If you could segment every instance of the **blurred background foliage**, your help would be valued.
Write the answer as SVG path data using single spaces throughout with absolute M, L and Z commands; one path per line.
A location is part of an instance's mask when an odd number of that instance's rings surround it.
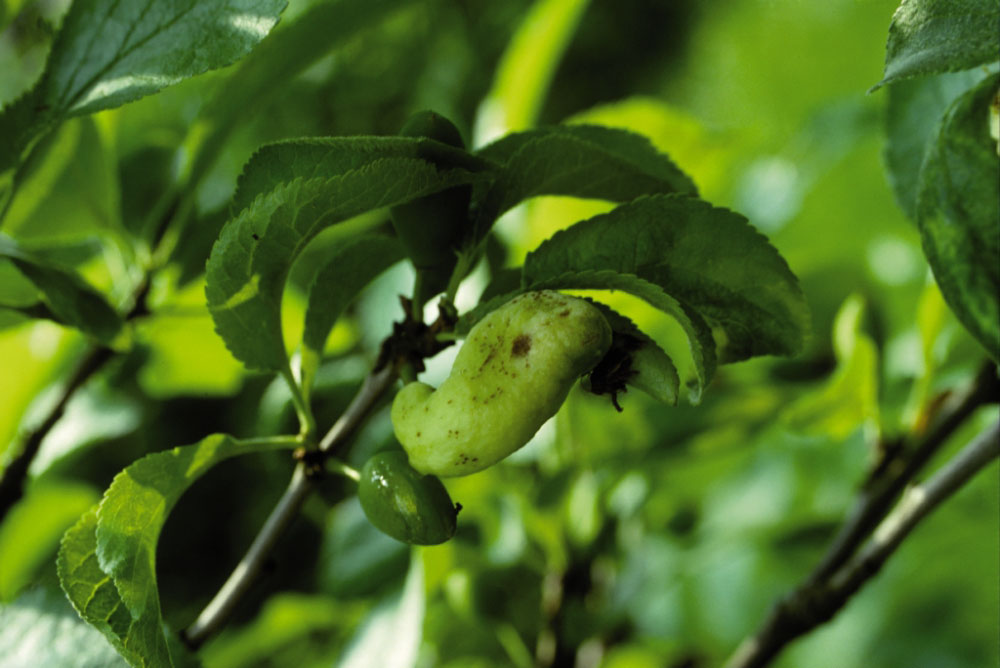
M 293 0 L 275 32 L 248 59 L 115 110 L 68 121 L 39 148 L 5 220 L 3 231 L 78 270 L 121 303 L 149 255 L 150 221 L 165 195 L 183 186 L 188 221 L 151 288 L 150 306 L 112 364 L 75 396 L 33 465 L 28 491 L 0 528 L 0 666 L 114 665 L 115 654 L 68 608 L 55 581 L 53 558 L 62 532 L 97 499 L 117 472 L 145 453 L 196 441 L 212 431 L 247 436 L 295 429 L 287 391 L 273 378 L 244 372 L 215 335 L 203 298 L 203 267 L 244 161 L 265 141 L 308 135 L 393 134 L 413 110 L 430 107 L 452 118 L 474 144 L 538 123 L 595 122 L 643 132 L 693 177 L 705 199 L 740 211 L 770 237 L 802 282 L 814 319 L 807 352 L 794 360 L 768 358 L 721 368 L 700 406 L 663 407 L 640 394 L 626 395 L 620 415 L 605 401 L 578 392 L 528 446 L 502 465 L 446 484 L 463 507 L 456 539 L 439 547 L 407 549 L 368 526 L 347 482 L 332 481 L 310 501 L 230 627 L 202 650 L 205 666 L 600 666 L 623 668 L 716 666 L 818 559 L 876 457 L 877 443 L 909 430 L 937 394 L 972 379 L 983 355 L 944 305 L 921 253 L 918 233 L 895 202 L 883 172 L 885 94 L 864 94 L 881 76 L 886 32 L 896 0 L 589 0 L 445 0 L 405 1 Z M 837 619 L 791 647 L 776 666 L 997 667 L 996 632 L 1000 625 L 998 482 L 995 469 L 977 479 L 919 528 L 881 574 Z M 237 458 L 208 473 L 181 501 L 164 528 L 158 560 L 163 611 L 176 630 L 190 623 L 239 559 L 290 476 L 287 454 Z M 0 309 L 0 458 L 44 413 L 86 342 L 75 332 Z M 365 291 L 331 336 L 315 399 L 320 418 L 331 423 L 351 396 L 399 312 L 395 296 L 408 291 L 413 274 L 400 264 Z M 16 99 L 39 73 L 65 0 L 2 0 L 0 4 L 0 104 Z M 499 225 L 490 267 L 513 266 L 553 231 L 606 208 L 602 203 L 543 198 L 513 211 Z M 297 341 L 306 286 L 337 233 L 323 235 L 297 265 L 284 302 L 288 342 Z M 394 443 L 384 408 L 354 440 L 352 464 Z M 616 303 L 675 353 L 684 350 L 674 324 L 625 301 Z M 2 302 L 30 304 L 37 295 L 6 261 L 0 261 Z M 997 416 L 995 408 L 980 412 L 939 456 L 945 457 Z M 460 295 L 460 306 L 471 306 L 490 275 L 484 265 Z M 450 356 L 444 353 L 425 374 L 433 384 L 447 373 Z M 357 228 L 385 225 L 382 216 L 368 216 Z

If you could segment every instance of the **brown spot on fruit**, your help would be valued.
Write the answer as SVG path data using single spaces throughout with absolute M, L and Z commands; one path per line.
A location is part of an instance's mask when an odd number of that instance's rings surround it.
M 514 339 L 511 350 L 512 357 L 522 357 L 528 353 L 531 348 L 531 337 L 525 334 L 521 334 Z

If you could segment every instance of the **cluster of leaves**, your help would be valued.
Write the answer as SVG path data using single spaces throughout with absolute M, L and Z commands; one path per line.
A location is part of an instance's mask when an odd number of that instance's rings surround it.
M 692 180 L 641 136 L 600 126 L 576 125 L 551 127 L 512 134 L 472 154 L 423 137 L 356 137 L 281 141 L 261 148 L 245 166 L 231 207 L 236 213 L 222 229 L 206 265 L 206 296 L 216 329 L 233 355 L 251 369 L 278 373 L 290 383 L 302 424 L 301 436 L 240 441 L 223 435 L 138 460 L 117 477 L 96 509 L 84 515 L 64 538 L 58 561 L 61 584 L 82 617 L 99 629 L 132 665 L 171 665 L 156 585 L 155 550 L 165 518 L 183 491 L 211 466 L 234 455 L 290 446 L 314 438 L 316 422 L 308 399 L 330 331 L 347 304 L 372 279 L 403 257 L 396 239 L 377 235 L 348 236 L 328 253 L 309 290 L 298 375 L 293 374 L 282 332 L 281 302 L 291 268 L 311 240 L 332 225 L 466 183 L 475 190 L 454 285 L 479 261 L 494 221 L 519 203 L 539 195 L 562 195 L 624 203 L 611 213 L 591 218 L 552 238 L 528 257 L 512 290 L 507 275 L 486 291 L 495 296 L 462 319 L 464 329 L 495 306 L 524 291 L 542 289 L 618 290 L 634 295 L 676 319 L 688 334 L 696 374 L 689 394 L 696 402 L 718 364 L 764 354 L 793 354 L 800 349 L 808 321 L 802 293 L 783 259 L 741 216 L 698 199 Z M 200 3 L 195 7 L 178 1 L 144 12 L 117 5 L 74 3 L 57 36 L 44 75 L 27 95 L 5 109 L 2 121 L 6 203 L 18 186 L 19 167 L 42 134 L 69 117 L 114 107 L 242 56 L 271 29 L 284 5 L 280 2 Z M 69 269 L 49 264 L 5 237 L 0 251 L 35 285 L 43 302 L 17 306 L 26 315 L 41 313 L 112 345 L 124 322 L 115 308 Z M 605 307 L 617 332 L 647 349 L 631 362 L 635 373 L 654 378 L 653 395 L 676 404 L 680 380 L 671 358 L 627 319 Z M 201 42 L 214 45 L 208 50 L 192 48 Z
M 512 134 L 469 155 L 429 139 L 362 137 L 292 140 L 263 147 L 245 167 L 234 202 L 241 211 L 224 228 L 208 262 L 206 292 L 217 330 L 233 354 L 248 366 L 292 376 L 281 329 L 281 299 L 289 269 L 308 242 L 327 227 L 378 208 L 396 205 L 465 183 L 476 186 L 458 272 L 467 272 L 475 265 L 494 220 L 524 200 L 541 195 L 560 195 L 626 202 L 612 212 L 583 221 L 546 242 L 529 255 L 522 268 L 502 273 L 485 293 L 489 298 L 460 319 L 459 330 L 466 331 L 487 312 L 525 291 L 543 289 L 619 290 L 636 296 L 677 319 L 688 334 L 697 374 L 692 395 L 697 397 L 714 372 L 717 361 L 736 361 L 763 354 L 794 354 L 800 347 L 808 322 L 803 298 L 786 263 L 744 217 L 697 199 L 691 180 L 640 136 L 621 130 L 583 125 L 550 127 Z M 352 237 L 346 251 L 338 249 L 311 285 L 302 350 L 302 392 L 307 394 L 329 332 L 347 299 L 400 256 L 390 240 L 375 236 Z M 663 382 L 653 393 L 677 401 L 679 377 L 670 359 L 646 336 L 644 344 L 657 352 L 643 359 Z M 636 333 L 625 317 L 613 313 L 612 323 L 623 335 Z M 717 350 L 712 329 L 724 344 Z
M 495 242 L 491 228 L 501 215 L 533 197 L 555 195 L 613 202 L 618 207 L 579 222 L 532 249 L 517 269 L 491 263 L 493 282 L 456 325 L 460 335 L 491 309 L 525 291 L 541 289 L 616 291 L 632 295 L 679 323 L 690 351 L 690 376 L 649 331 L 602 303 L 627 363 L 621 380 L 670 405 L 685 394 L 695 404 L 722 363 L 800 351 L 808 326 L 804 296 L 784 259 L 743 216 L 700 199 L 691 178 L 640 135 L 590 123 L 518 131 L 469 153 L 423 139 L 371 136 L 305 139 L 266 144 L 245 165 L 228 214 L 205 226 L 215 245 L 208 260 L 205 294 L 215 327 L 231 352 L 247 369 L 278 373 L 287 384 L 302 427 L 298 435 L 246 438 L 220 434 L 138 459 L 118 475 L 99 501 L 65 534 L 57 562 L 59 581 L 76 610 L 133 665 L 183 665 L 191 659 L 166 627 L 155 559 L 167 516 L 202 475 L 238 455 L 286 450 L 310 442 L 328 412 L 320 396 L 330 332 L 363 288 L 405 256 L 383 222 L 386 208 L 462 185 L 473 186 L 474 196 L 454 283 L 458 284 Z M 591 435 L 593 469 L 575 470 L 564 451 L 560 465 L 509 470 L 497 484 L 456 484 L 471 530 L 427 560 L 416 550 L 407 570 L 407 551 L 368 526 L 355 501 L 341 501 L 330 514 L 319 589 L 338 598 L 335 606 L 324 596 L 275 596 L 254 623 L 212 649 L 218 665 L 243 665 L 295 638 L 357 627 L 362 613 L 371 612 L 342 664 L 385 654 L 379 638 L 398 640 L 398 665 L 413 665 L 421 633 L 436 640 L 441 664 L 465 665 L 471 655 L 530 665 L 528 645 L 558 634 L 557 658 L 593 637 L 682 636 L 689 630 L 670 610 L 689 598 L 702 616 L 715 618 L 709 604 L 733 586 L 732 573 L 719 568 L 704 582 L 674 583 L 655 563 L 692 571 L 728 537 L 711 526 L 727 513 L 752 525 L 743 497 L 788 489 L 784 516 L 770 531 L 742 537 L 741 553 L 751 544 L 758 569 L 772 543 L 799 548 L 827 535 L 832 514 L 808 508 L 816 470 L 855 476 L 853 440 L 841 455 L 800 449 L 794 464 L 802 474 L 795 484 L 767 452 L 798 441 L 779 431 L 759 457 L 736 458 L 716 441 L 749 440 L 798 389 L 775 385 L 749 393 L 709 395 L 699 412 L 647 410 L 635 425 L 616 422 L 587 398 L 571 405 L 563 419 Z M 997 359 L 996 165 L 985 112 L 997 84 L 993 5 L 981 2 L 934 3 L 905 1 L 894 19 L 885 81 L 889 94 L 889 172 L 901 203 L 919 224 L 925 249 L 949 305 Z M 0 205 L 7 211 L 29 182 L 52 130 L 68 119 L 117 106 L 243 56 L 274 27 L 284 3 L 253 0 L 226 3 L 171 0 L 141 13 L 130 3 L 74 3 L 56 36 L 44 75 L 28 94 L 0 112 Z M 315 62 L 337 42 L 406 3 L 343 0 L 317 3 L 266 40 L 243 61 L 255 66 L 228 72 L 184 143 L 193 158 L 181 165 L 177 190 L 194 189 L 211 169 L 240 113 L 279 81 Z M 44 245 L 2 235 L 0 255 L 22 282 L 1 295 L 7 310 L 76 328 L 101 345 L 126 350 L 136 301 L 143 302 L 147 281 L 137 281 L 133 294 L 102 294 Z M 877 345 L 861 330 L 859 301 L 851 299 L 838 316 L 835 381 L 790 407 L 781 425 L 847 438 L 877 413 Z M 301 343 L 288 340 L 283 305 L 295 269 L 322 232 L 348 230 L 324 245 L 306 287 Z M 167 197 L 138 226 L 136 245 L 152 244 L 154 263 L 173 251 L 157 237 L 177 204 Z M 0 614 L 20 629 L 35 609 L 62 614 L 52 601 L 26 600 Z M 372 611 L 355 602 L 398 582 L 405 586 Z M 88 494 L 58 497 L 73 518 L 96 500 Z M 766 599 L 749 570 L 737 576 L 746 600 Z M 539 2 L 539 10 L 579 15 L 585 3 Z M 193 258 L 170 257 L 200 273 L 208 248 L 194 243 Z M 920 325 L 926 353 L 944 325 Z M 682 458 L 658 445 L 672 440 L 696 456 Z M 705 451 L 724 461 L 716 468 L 695 461 Z M 745 631 L 722 618 L 720 637 Z M 708 492 L 722 471 L 734 484 Z M 705 544 L 691 537 L 706 514 Z M 372 449 L 368 444 L 350 457 L 357 466 Z M 432 591 L 444 591 L 445 603 L 424 598 Z M 94 642 L 77 627 L 80 645 Z M 94 663 L 111 661 L 96 649 Z
M 888 86 L 888 141 L 886 155 L 889 177 L 901 207 L 919 226 L 924 252 L 945 299 L 967 329 L 977 338 L 994 361 L 1000 361 L 1000 272 L 1000 180 L 1000 139 L 992 128 L 1000 108 L 1000 82 L 996 28 L 1000 19 L 1000 5 L 987 1 L 934 2 L 927 0 L 907 0 L 900 5 L 890 26 L 884 77 L 874 88 Z

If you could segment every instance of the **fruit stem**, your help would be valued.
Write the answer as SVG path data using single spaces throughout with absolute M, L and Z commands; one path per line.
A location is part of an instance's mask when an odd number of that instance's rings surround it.
M 311 440 L 316 431 L 316 422 L 311 409 L 306 400 L 301 388 L 295 380 L 293 375 L 290 369 L 284 369 L 281 374 L 289 388 L 291 394 L 291 398 L 300 424 L 300 435 L 307 441 Z
M 426 301 L 424 293 L 425 287 L 425 273 L 421 270 L 417 268 L 411 301 L 411 319 L 415 322 L 423 322 L 423 313 L 424 305 Z
M 339 459 L 330 457 L 326 462 L 326 470 L 331 473 L 344 476 L 356 482 L 360 481 L 360 472 Z

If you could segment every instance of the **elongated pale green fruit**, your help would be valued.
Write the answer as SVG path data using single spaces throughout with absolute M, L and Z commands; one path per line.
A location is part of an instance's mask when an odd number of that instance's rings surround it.
M 411 465 L 420 472 L 444 476 L 462 476 L 485 469 L 523 446 L 562 404 L 574 382 L 601 360 L 611 344 L 611 329 L 601 312 L 589 302 L 550 291 L 537 291 L 518 296 L 476 323 L 456 358 L 450 375 L 438 389 L 417 381 L 407 385 L 396 395 L 391 414 L 396 436 L 408 454 Z

